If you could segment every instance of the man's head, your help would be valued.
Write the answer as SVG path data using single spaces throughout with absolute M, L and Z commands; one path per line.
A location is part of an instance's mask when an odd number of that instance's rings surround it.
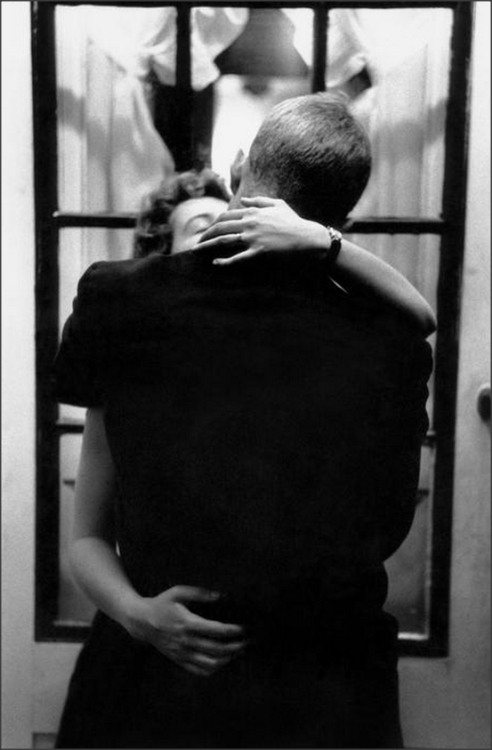
M 370 145 L 365 131 L 350 113 L 344 99 L 339 95 L 318 93 L 285 100 L 275 107 L 262 124 L 252 144 L 249 155 L 242 167 L 241 179 L 235 203 L 243 196 L 264 195 L 283 199 L 304 218 L 341 226 L 346 217 L 361 196 L 369 178 L 371 163 Z
M 201 235 L 216 218 L 226 210 L 230 199 L 230 195 L 223 180 L 216 173 L 209 169 L 205 169 L 199 172 L 191 171 L 173 175 L 164 181 L 158 189 L 147 196 L 143 209 L 138 217 L 133 241 L 134 257 L 144 257 L 152 253 L 171 254 L 191 249 L 196 246 Z

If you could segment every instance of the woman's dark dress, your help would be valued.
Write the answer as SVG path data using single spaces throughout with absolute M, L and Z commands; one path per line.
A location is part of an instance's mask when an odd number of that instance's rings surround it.
M 140 594 L 151 597 L 176 584 L 203 586 L 225 593 L 222 600 L 199 613 L 217 620 L 245 623 L 253 642 L 243 655 L 210 678 L 191 675 L 149 646 L 136 641 L 105 615 L 98 614 L 72 677 L 57 742 L 57 747 L 298 747 L 401 747 L 396 666 L 396 622 L 381 610 L 387 593 L 383 560 L 401 543 L 411 522 L 418 472 L 420 443 L 427 425 L 425 404 L 430 363 L 429 347 L 398 322 L 379 319 L 374 311 L 357 309 L 343 294 L 307 273 L 274 267 L 217 273 L 206 253 L 194 251 L 170 258 L 158 256 L 138 261 L 95 264 L 82 278 L 54 368 L 56 397 L 62 402 L 102 408 L 118 479 L 117 534 L 122 563 Z

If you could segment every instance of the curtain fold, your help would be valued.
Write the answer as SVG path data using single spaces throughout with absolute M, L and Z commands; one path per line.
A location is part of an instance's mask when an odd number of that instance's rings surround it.
M 174 170 L 173 158 L 153 125 L 146 95 L 146 78 L 152 70 L 165 85 L 175 85 L 176 36 L 176 9 L 171 7 L 158 8 L 134 8 L 82 6 L 76 8 L 62 7 L 57 9 L 57 44 L 59 105 L 62 118 L 60 128 L 61 153 L 60 190 L 62 207 L 84 210 L 137 211 L 143 195 L 158 185 L 164 175 Z M 218 78 L 219 72 L 213 61 L 217 54 L 230 44 L 243 29 L 248 17 L 248 10 L 240 8 L 193 8 L 192 13 L 192 85 L 195 90 L 202 90 Z M 73 170 L 78 164 L 80 176 L 78 189 L 73 185 Z M 85 181 L 84 169 L 88 169 L 87 190 L 82 186 Z
M 62 210 L 135 212 L 139 210 L 143 197 L 156 188 L 165 176 L 173 172 L 175 167 L 172 155 L 154 126 L 149 105 L 147 78 L 151 70 L 163 84 L 175 85 L 176 37 L 176 9 L 172 7 L 125 8 L 88 6 L 71 7 L 59 6 L 56 12 L 59 162 L 59 202 Z M 213 61 L 216 55 L 231 43 L 245 26 L 249 11 L 241 8 L 194 8 L 192 12 L 192 83 L 195 90 L 201 90 L 217 79 L 219 72 Z M 94 231 L 79 230 L 81 271 L 95 259 L 127 257 L 131 251 L 130 233 L 99 230 L 97 247 L 94 242 Z
M 429 8 L 375 9 L 368 8 L 358 9 L 333 9 L 329 14 L 328 55 L 326 81 L 328 90 L 342 89 L 352 97 L 351 108 L 365 125 L 371 140 L 374 158 L 373 172 L 369 186 L 357 207 L 357 214 L 380 216 L 417 215 L 438 216 L 440 210 L 444 145 L 444 124 L 449 68 L 449 50 L 452 16 L 448 9 Z M 309 32 L 309 12 L 304 9 L 286 9 L 286 13 L 295 25 L 294 44 L 307 63 L 312 61 L 312 36 Z M 363 71 L 367 73 L 371 85 L 360 93 L 349 86 L 352 79 Z

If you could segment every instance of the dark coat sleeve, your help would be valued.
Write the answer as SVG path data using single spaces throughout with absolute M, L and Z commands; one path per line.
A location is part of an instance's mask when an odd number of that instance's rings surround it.
M 100 355 L 104 348 L 104 329 L 103 312 L 101 304 L 102 292 L 98 271 L 100 263 L 95 263 L 89 267 L 78 283 L 77 294 L 73 303 L 73 311 L 64 325 L 61 340 L 52 370 L 52 386 L 54 399 L 60 402 L 85 407 L 101 406 L 100 371 Z
M 392 371 L 386 396 L 380 405 L 379 419 L 375 422 L 379 433 L 368 458 L 372 478 L 378 490 L 373 497 L 377 507 L 378 533 L 375 537 L 379 540 L 378 556 L 382 559 L 387 559 L 397 550 L 409 532 L 415 513 L 420 468 L 421 448 L 429 426 L 426 404 L 429 395 L 428 382 L 432 369 L 432 351 L 429 343 L 417 335 L 409 334 L 395 349 L 391 367 Z

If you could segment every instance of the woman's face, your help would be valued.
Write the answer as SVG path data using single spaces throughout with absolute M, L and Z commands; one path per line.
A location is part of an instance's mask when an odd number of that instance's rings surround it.
M 226 211 L 229 203 L 213 197 L 200 197 L 186 200 L 178 205 L 171 215 L 169 221 L 173 231 L 173 241 L 170 254 L 174 254 L 193 249 L 197 245 L 202 234 L 218 216 Z

